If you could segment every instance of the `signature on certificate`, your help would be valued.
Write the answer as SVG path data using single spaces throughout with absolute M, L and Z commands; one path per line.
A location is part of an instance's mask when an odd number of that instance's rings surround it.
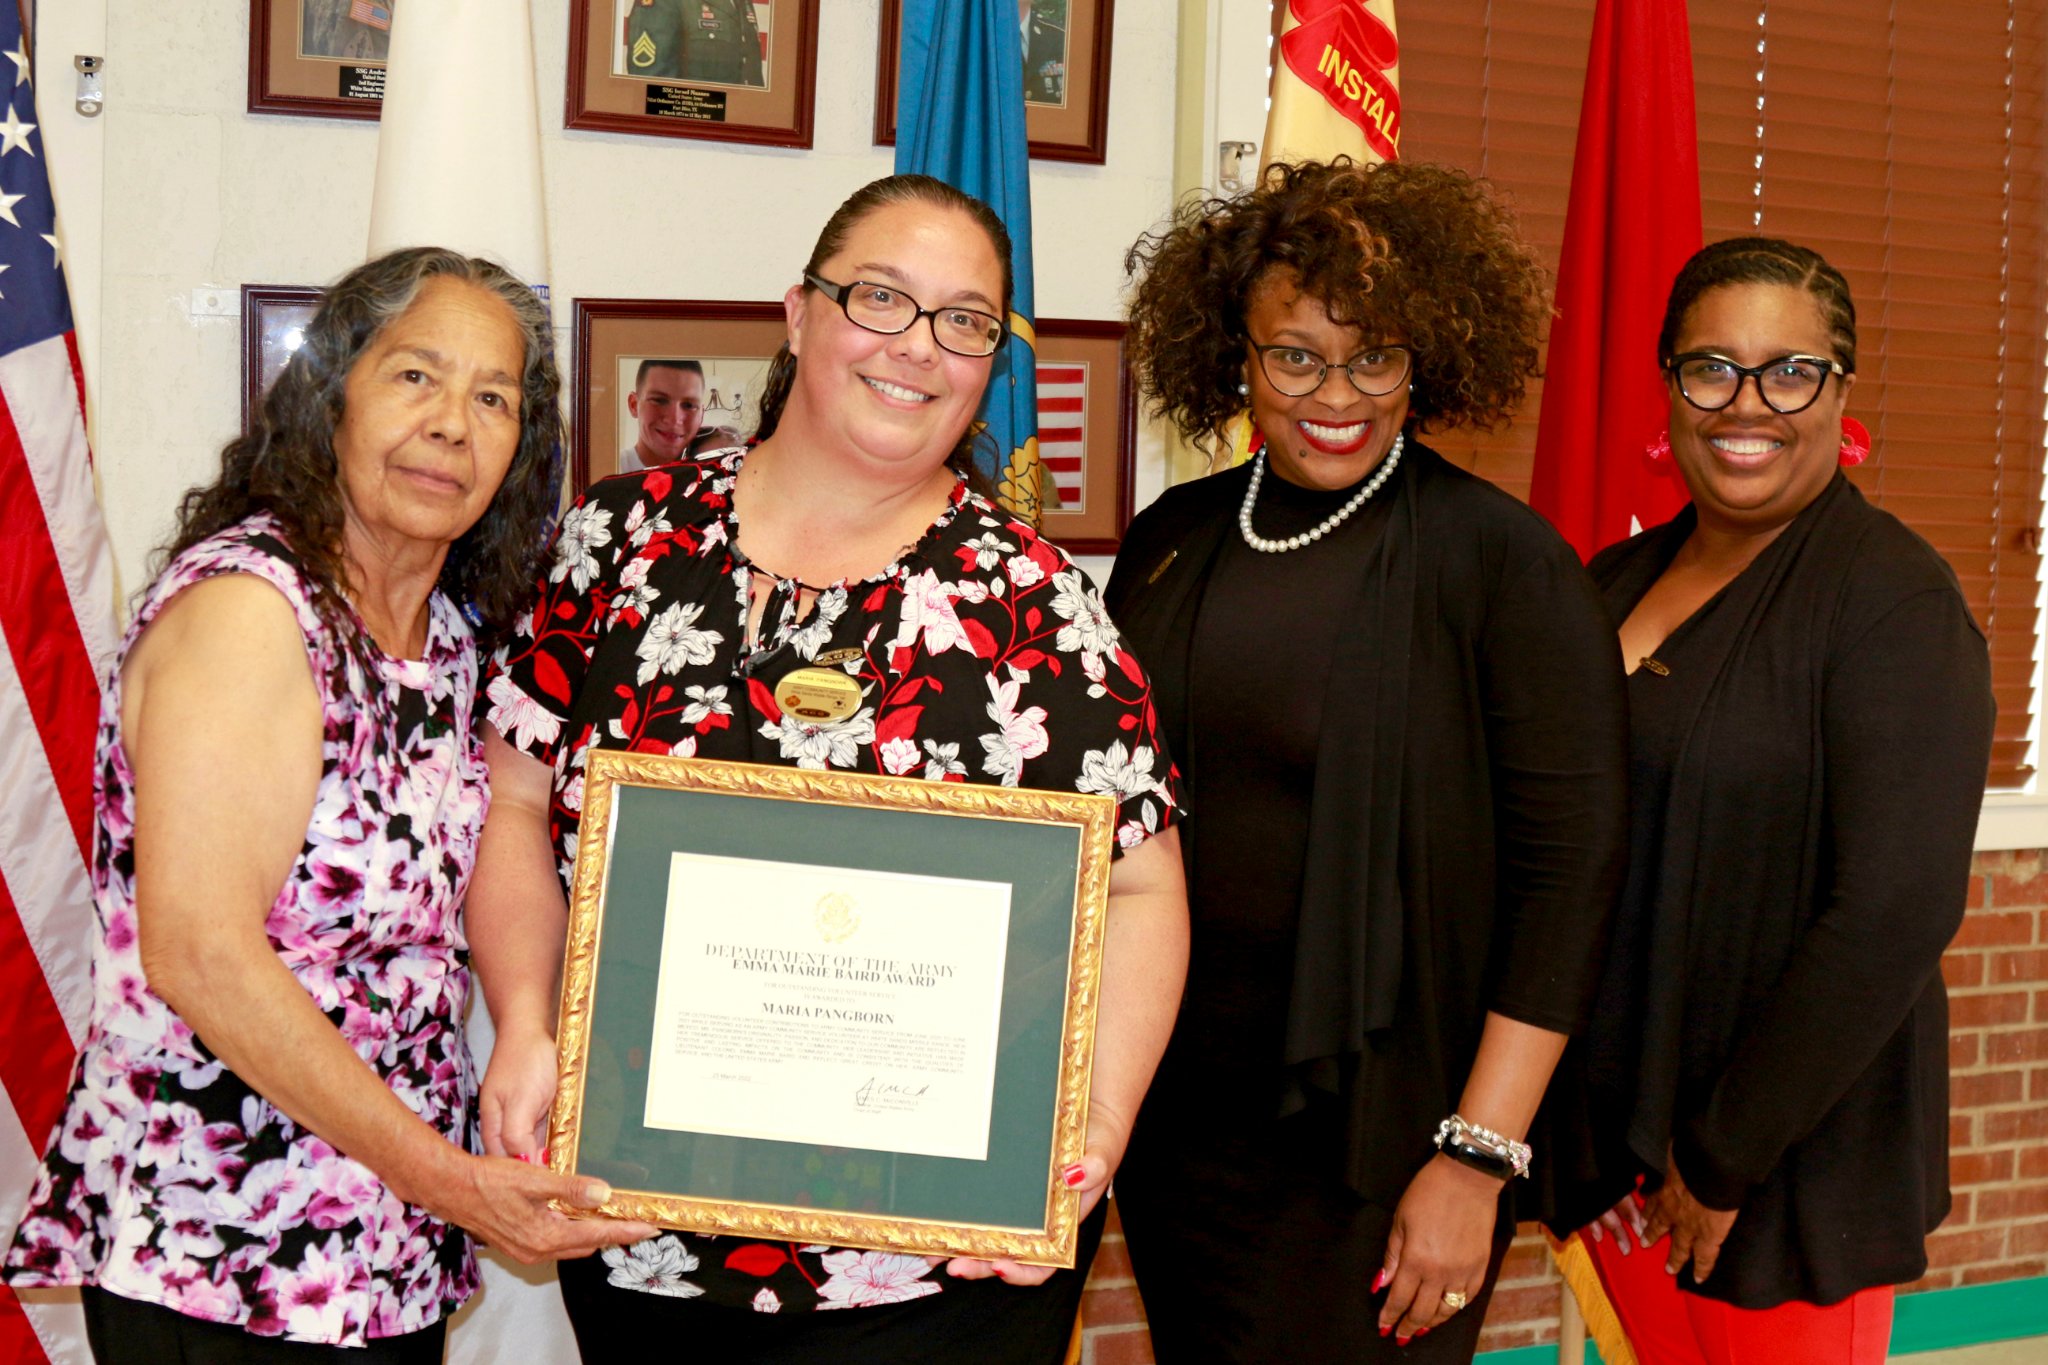
M 915 1086 L 883 1081 L 872 1076 L 855 1090 L 854 1098 L 857 1108 L 883 1108 L 901 1110 L 915 1110 L 930 1088 L 929 1083 Z

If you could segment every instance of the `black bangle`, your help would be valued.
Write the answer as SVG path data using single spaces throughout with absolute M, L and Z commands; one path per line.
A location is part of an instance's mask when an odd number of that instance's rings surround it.
M 1460 1137 L 1448 1137 L 1439 1146 L 1440 1153 L 1452 1160 L 1505 1183 L 1515 1175 L 1515 1166 L 1509 1158 L 1474 1145 Z

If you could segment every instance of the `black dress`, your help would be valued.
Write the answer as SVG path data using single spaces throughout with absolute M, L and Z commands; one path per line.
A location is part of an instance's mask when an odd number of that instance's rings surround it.
M 1371 1294 L 1394 1209 L 1459 1092 L 1487 1009 L 1567 1030 L 1580 1009 L 1621 860 L 1621 682 L 1611 633 L 1571 553 L 1527 510 L 1412 443 L 1395 478 L 1339 530 L 1300 550 L 1266 555 L 1246 547 L 1234 523 L 1248 474 L 1239 469 L 1174 490 L 1131 528 L 1109 596 L 1126 635 L 1149 646 L 1163 734 L 1176 736 L 1196 816 L 1181 828 L 1190 889 L 1193 955 L 1182 1013 L 1117 1180 L 1117 1195 L 1160 1361 L 1468 1360 L 1483 1321 L 1484 1298 L 1404 1349 L 1376 1332 L 1382 1296 Z M 1253 518 L 1259 535 L 1280 539 L 1317 524 L 1351 495 L 1300 490 L 1267 475 Z M 1393 959 L 1389 1019 L 1325 1054 L 1298 1045 L 1321 1017 L 1374 1019 L 1375 970 Z M 1365 952 L 1354 976 L 1303 965 L 1350 954 L 1324 917 L 1332 906 Z M 1536 869 L 1521 845 L 1541 843 L 1544 831 L 1571 851 L 1568 861 Z M 1488 1289 L 1514 1227 L 1512 1200 L 1503 1198 Z M 1364 847 L 1392 856 L 1339 878 L 1329 870 Z M 1392 949 L 1376 936 L 1374 920 L 1391 921 Z M 1405 796 L 1368 809 L 1374 788 Z

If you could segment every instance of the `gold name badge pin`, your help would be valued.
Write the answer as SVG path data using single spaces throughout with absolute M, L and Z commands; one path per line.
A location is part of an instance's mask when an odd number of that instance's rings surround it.
M 775 685 L 774 694 L 779 705 L 788 713 L 807 723 L 822 724 L 838 722 L 852 715 L 859 706 L 862 694 L 858 682 L 842 673 L 820 667 L 804 667 L 791 672 Z

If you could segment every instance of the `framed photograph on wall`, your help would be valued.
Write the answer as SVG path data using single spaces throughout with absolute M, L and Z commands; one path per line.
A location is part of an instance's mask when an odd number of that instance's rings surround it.
M 801 148 L 812 146 L 819 0 L 571 0 L 566 127 Z
M 1132 517 L 1136 414 L 1135 393 L 1123 352 L 1124 325 L 1115 322 L 1039 319 L 1036 325 L 1037 348 L 1038 438 L 1045 494 L 1040 530 L 1069 553 L 1114 554 Z
M 759 425 L 759 395 L 769 364 L 786 336 L 782 303 L 579 298 L 574 301 L 576 376 L 572 406 L 572 494 L 598 479 L 746 441 Z
M 1106 154 L 1113 0 L 1017 0 L 1024 57 L 1024 83 L 1029 154 L 1032 158 L 1103 164 Z M 901 0 L 883 0 L 875 123 L 876 145 L 894 145 L 896 133 L 901 16 Z
M 243 285 L 241 308 L 243 350 L 242 373 L 242 417 L 244 431 L 250 426 L 263 395 L 301 343 L 305 326 L 310 322 L 321 300 L 322 291 L 314 287 Z
M 393 8 L 398 0 L 251 0 L 248 108 L 249 112 L 373 120 L 380 117 Z

